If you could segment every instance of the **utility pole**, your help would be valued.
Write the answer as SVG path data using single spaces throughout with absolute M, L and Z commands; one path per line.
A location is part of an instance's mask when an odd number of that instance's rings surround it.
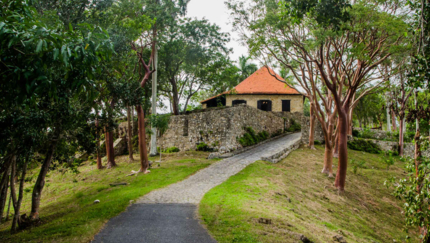
M 152 75 L 152 114 L 153 116 L 157 115 L 156 109 L 157 89 L 157 82 L 158 62 L 158 51 L 156 47 L 155 50 L 153 64 L 153 68 L 155 71 Z M 152 126 L 151 145 L 151 146 L 150 156 L 155 156 L 158 154 L 157 149 L 157 131 L 156 127 Z

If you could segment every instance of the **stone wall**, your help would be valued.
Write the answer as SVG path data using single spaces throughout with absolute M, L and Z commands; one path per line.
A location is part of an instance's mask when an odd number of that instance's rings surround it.
M 290 112 L 293 113 L 298 112 L 303 113 L 303 95 L 226 95 L 226 106 L 232 106 L 232 100 L 247 100 L 247 105 L 252 107 L 257 108 L 257 100 L 272 100 L 272 112 L 282 112 L 282 100 L 290 100 Z
M 245 132 L 243 127 L 252 127 L 256 133 L 262 131 L 266 131 L 271 134 L 275 133 L 288 127 L 285 119 L 271 112 L 267 112 L 245 105 L 239 105 L 234 107 L 229 107 L 221 109 L 213 109 L 202 112 L 196 112 L 185 115 L 171 116 L 168 130 L 157 140 L 157 145 L 163 148 L 178 147 L 181 151 L 195 149 L 199 143 L 206 143 L 212 148 L 228 152 L 235 150 L 242 147 L 238 142 L 237 138 L 243 136 Z
M 370 140 L 376 144 L 384 151 L 398 151 L 398 142 L 386 141 L 379 140 L 375 140 L 369 139 Z M 415 152 L 415 145 L 412 143 L 404 143 L 404 155 L 408 157 L 412 157 L 413 159 Z M 423 151 L 422 155 L 425 157 L 430 157 L 430 149 Z
M 309 142 L 310 121 L 310 117 L 303 116 L 302 119 L 301 125 L 302 141 L 303 144 L 308 144 Z M 325 140 L 322 128 L 320 122 L 315 117 L 315 129 L 314 140 L 323 143 L 325 142 Z

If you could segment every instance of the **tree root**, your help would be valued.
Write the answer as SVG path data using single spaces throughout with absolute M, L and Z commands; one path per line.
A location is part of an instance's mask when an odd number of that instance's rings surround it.
M 146 174 L 150 173 L 150 170 L 145 170 L 144 172 L 141 168 L 139 171 L 136 171 L 132 170 L 130 175 L 129 173 L 127 176 L 131 176 L 136 175 L 137 177 L 137 174 L 141 173 Z

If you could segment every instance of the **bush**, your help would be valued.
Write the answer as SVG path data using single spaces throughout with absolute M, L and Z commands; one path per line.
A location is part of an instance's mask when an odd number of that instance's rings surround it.
M 365 129 L 358 134 L 360 135 L 356 137 L 358 137 L 372 139 L 375 137 L 375 132 L 374 132 L 369 129 Z
M 356 130 L 353 130 L 352 133 L 353 137 L 359 137 L 360 135 L 360 131 Z
M 173 153 L 181 151 L 178 149 L 180 148 L 175 147 L 171 147 L 166 149 L 162 152 L 167 153 Z
M 290 132 L 302 131 L 301 130 L 301 125 L 299 123 L 295 123 L 297 122 L 293 119 L 290 119 L 290 127 L 285 131 Z
M 352 141 L 348 141 L 348 148 L 351 149 L 359 151 L 362 151 L 374 154 L 379 154 L 382 152 L 378 145 L 371 141 L 366 140 L 362 139 L 355 139 Z
M 314 145 L 322 145 L 322 144 L 319 140 L 315 140 L 314 143 Z
M 358 170 L 358 168 L 367 168 L 363 165 L 367 162 L 363 161 L 359 161 L 352 159 L 351 158 L 350 162 L 352 166 L 353 170 L 353 173 L 356 174 L 357 174 Z
M 257 134 L 255 132 L 252 127 L 246 127 L 243 129 L 247 132 L 242 136 L 244 137 L 239 138 L 238 141 L 243 147 L 251 146 L 256 144 L 269 138 L 270 136 L 268 132 L 266 131 L 262 131 Z
M 393 155 L 394 154 L 390 151 L 388 151 L 388 158 L 384 159 L 383 158 L 383 162 L 387 165 L 387 171 L 388 171 L 390 166 L 393 165 L 394 165 L 395 161 Z
M 213 149 L 209 147 L 206 143 L 200 143 L 197 145 L 197 149 L 195 150 L 200 151 L 209 152 L 213 151 Z

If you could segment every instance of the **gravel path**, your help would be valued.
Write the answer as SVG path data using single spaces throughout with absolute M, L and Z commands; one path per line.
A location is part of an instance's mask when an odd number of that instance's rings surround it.
M 198 204 L 206 193 L 211 189 L 225 181 L 231 176 L 236 174 L 252 163 L 264 157 L 268 157 L 276 153 L 277 153 L 299 141 L 301 137 L 301 133 L 295 133 L 264 144 L 248 151 L 220 161 L 200 171 L 186 179 L 162 189 L 153 191 L 138 200 L 137 203 L 165 203 Z

